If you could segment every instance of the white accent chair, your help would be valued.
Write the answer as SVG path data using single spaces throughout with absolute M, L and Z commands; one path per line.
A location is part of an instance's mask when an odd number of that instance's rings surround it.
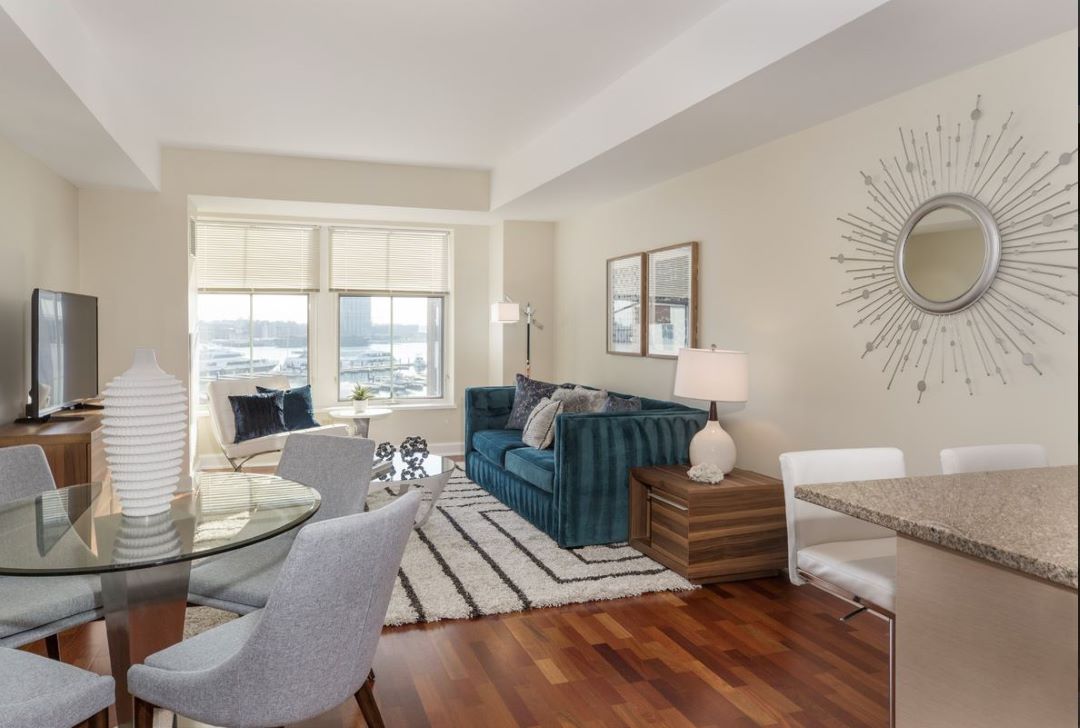
M 940 456 L 942 472 L 947 475 L 953 474 L 1047 467 L 1048 459 L 1046 450 L 1043 446 L 1035 444 L 1002 444 L 951 448 L 941 449 Z
M 780 457 L 784 487 L 788 532 L 789 578 L 796 586 L 810 582 L 856 604 L 891 617 L 894 604 L 896 543 L 894 531 L 794 498 L 795 486 L 815 484 L 904 477 L 906 473 L 903 452 L 894 448 L 866 448 L 809 451 L 784 453 Z
M 286 432 L 248 440 L 239 443 L 235 443 L 236 435 L 235 420 L 229 396 L 252 395 L 257 393 L 256 387 L 279 389 L 290 389 L 288 378 L 282 375 L 267 376 L 238 379 L 222 379 L 209 382 L 207 391 L 212 432 L 233 470 L 240 471 L 247 462 L 257 456 L 281 451 L 290 433 Z M 301 432 L 348 435 L 347 425 L 339 424 L 307 429 Z

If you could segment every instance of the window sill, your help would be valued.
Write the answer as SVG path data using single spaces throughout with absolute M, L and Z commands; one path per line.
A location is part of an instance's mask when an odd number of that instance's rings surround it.
M 454 410 L 458 408 L 454 402 L 450 401 L 439 401 L 416 403 L 385 403 L 374 400 L 369 400 L 369 407 L 373 408 L 386 409 L 394 411 L 425 411 Z M 344 401 L 333 405 L 315 408 L 316 413 L 325 413 L 332 409 L 351 406 L 349 401 Z

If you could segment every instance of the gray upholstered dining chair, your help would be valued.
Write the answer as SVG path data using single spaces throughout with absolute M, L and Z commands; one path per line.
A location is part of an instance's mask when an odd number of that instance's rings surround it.
M 375 442 L 368 439 L 325 434 L 295 433 L 286 441 L 277 470 L 278 476 L 315 488 L 322 497 L 321 507 L 308 523 L 321 521 L 362 512 L 370 484 Z M 191 571 L 188 602 L 192 604 L 214 607 L 239 614 L 245 614 L 263 607 L 297 532 L 292 531 L 270 540 L 197 563 Z
M 102 617 L 99 577 L 93 576 L 43 577 L 23 576 L 0 576 L 0 647 L 19 647 L 44 638 L 49 656 L 59 660 L 58 633 L 71 627 L 94 621 Z M 38 444 L 0 448 L 0 512 L 5 503 L 42 494 L 55 489 L 55 484 L 42 448 Z
M 264 609 L 251 613 L 149 656 L 144 664 L 131 667 L 127 681 L 135 700 L 136 728 L 151 728 L 155 706 L 203 722 L 240 728 L 283 725 L 312 718 L 335 707 L 354 695 L 369 726 L 383 725 L 373 694 L 372 665 L 395 580 L 422 496 L 414 491 L 375 511 L 338 518 L 304 526 L 297 535 Z
M 49 660 L 28 652 L 7 648 L 0 648 L 0 728 L 62 728 L 85 725 L 89 728 L 108 728 L 108 707 L 114 702 L 114 678 L 95 674 L 55 660 Z

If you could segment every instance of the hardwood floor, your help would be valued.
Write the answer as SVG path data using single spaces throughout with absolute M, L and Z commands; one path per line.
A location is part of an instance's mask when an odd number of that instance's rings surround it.
M 557 726 L 561 727 L 654 726 L 793 726 L 840 728 L 887 725 L 887 626 L 870 615 L 845 623 L 837 621 L 846 605 L 810 587 L 795 588 L 779 577 L 711 586 L 689 593 L 653 595 L 460 621 L 386 629 L 375 662 L 375 693 L 387 726 Z M 103 622 L 68 630 L 59 640 L 65 661 L 107 674 L 109 665 Z M 352 698 L 337 712 L 304 725 L 362 727 L 364 723 Z M 44 654 L 44 642 L 31 648 Z

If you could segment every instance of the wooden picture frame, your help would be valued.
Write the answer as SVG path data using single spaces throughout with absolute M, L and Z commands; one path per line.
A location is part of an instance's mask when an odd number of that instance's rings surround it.
M 654 358 L 676 358 L 680 348 L 696 348 L 698 344 L 699 308 L 698 278 L 699 272 L 699 242 L 693 241 L 646 251 L 645 277 L 647 282 L 645 297 L 645 355 Z
M 608 354 L 624 356 L 644 356 L 646 348 L 646 315 L 645 310 L 647 278 L 646 256 L 643 252 L 608 259 L 606 267 L 606 321 L 607 341 L 606 350 Z

